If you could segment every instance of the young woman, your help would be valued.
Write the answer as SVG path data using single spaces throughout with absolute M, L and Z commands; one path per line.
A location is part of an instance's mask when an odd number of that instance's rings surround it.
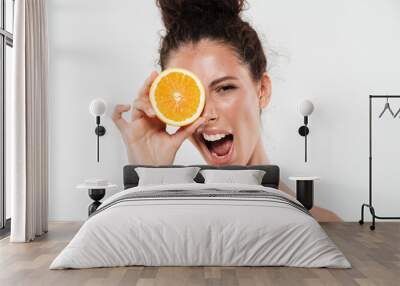
M 132 105 L 117 105 L 112 118 L 120 131 L 127 148 L 128 159 L 131 164 L 169 165 L 173 164 L 176 153 L 183 142 L 188 138 L 198 150 L 209 165 L 245 165 L 270 164 L 261 137 L 261 112 L 269 104 L 271 96 L 271 81 L 266 71 L 267 61 L 262 45 L 256 32 L 249 24 L 241 19 L 240 14 L 244 6 L 244 0 L 157 0 L 167 33 L 161 42 L 159 62 L 162 70 L 174 67 L 187 69 L 196 74 L 206 87 L 206 103 L 202 116 L 191 125 L 181 128 L 174 134 L 167 134 L 164 123 L 157 119 L 150 103 L 148 95 L 151 84 L 158 74 L 155 70 L 148 77 Z M 337 220 L 337 216 L 326 210 L 316 207 L 312 211 L 318 220 Z M 122 117 L 123 113 L 131 110 L 131 117 L 128 122 Z M 281 184 L 283 191 L 289 191 L 287 187 Z

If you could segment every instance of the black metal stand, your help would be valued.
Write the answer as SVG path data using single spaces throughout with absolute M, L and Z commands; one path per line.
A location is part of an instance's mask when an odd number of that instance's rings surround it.
M 372 224 L 370 227 L 371 230 L 375 230 L 375 219 L 389 220 L 396 219 L 400 219 L 400 217 L 384 217 L 376 215 L 375 210 L 373 206 L 372 199 L 372 102 L 375 98 L 379 99 L 386 98 L 384 99 L 391 98 L 400 98 L 400 95 L 390 95 L 392 96 L 384 95 L 370 95 L 369 98 L 369 202 L 368 204 L 364 203 L 362 204 L 361 209 L 361 218 L 359 222 L 361 226 L 364 222 L 364 207 L 368 207 L 370 211 L 372 218 Z
M 101 204 L 100 200 L 105 196 L 106 189 L 89 189 L 88 192 L 90 198 L 95 201 L 88 207 L 88 215 L 90 216 L 93 212 L 97 210 L 97 209 Z

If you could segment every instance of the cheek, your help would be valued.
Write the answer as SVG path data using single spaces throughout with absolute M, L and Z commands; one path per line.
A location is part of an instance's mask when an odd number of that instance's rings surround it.
M 238 105 L 239 109 L 236 113 L 237 117 L 238 128 L 237 131 L 241 138 L 241 144 L 245 143 L 249 147 L 254 144 L 253 142 L 257 141 L 260 127 L 259 108 L 257 98 L 255 94 L 242 94 L 240 102 Z
M 251 93 L 239 92 L 232 97 L 228 115 L 230 117 L 230 121 L 234 126 L 236 132 L 241 135 L 246 134 L 257 134 L 256 130 L 257 131 L 260 126 L 259 117 L 259 108 L 256 94 Z
M 259 106 L 256 94 L 252 93 L 237 92 L 227 95 L 223 100 L 220 96 L 218 103 L 218 113 L 223 116 L 223 121 L 232 129 L 236 136 L 237 143 L 241 154 L 246 153 L 250 153 L 258 141 L 260 126 Z
M 241 92 L 243 91 L 236 91 L 231 94 L 227 94 L 222 96 L 218 96 L 214 97 L 218 108 L 219 115 L 223 117 L 223 121 L 229 124 L 233 128 L 241 126 L 246 126 L 250 128 L 259 127 L 259 108 L 256 94 Z

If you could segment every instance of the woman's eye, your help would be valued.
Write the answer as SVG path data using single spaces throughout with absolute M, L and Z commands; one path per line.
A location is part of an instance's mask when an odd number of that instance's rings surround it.
M 226 86 L 222 86 L 216 90 L 218 91 L 216 92 L 221 92 L 221 91 L 223 92 L 231 90 L 236 89 L 236 87 L 232 85 L 224 85 Z

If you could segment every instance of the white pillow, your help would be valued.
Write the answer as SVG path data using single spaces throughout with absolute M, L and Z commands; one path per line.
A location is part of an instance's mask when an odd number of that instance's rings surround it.
M 206 183 L 225 183 L 244 184 L 257 185 L 261 185 L 262 180 L 266 172 L 262 170 L 248 169 L 250 170 L 226 170 L 210 169 L 206 169 L 206 170 L 199 171 L 204 178 Z
M 152 168 L 142 167 L 138 167 L 134 169 L 137 173 L 139 178 L 138 186 L 151 185 L 176 184 L 191 183 L 195 183 L 194 179 L 201 168 L 197 167 L 187 167 L 165 168 L 160 168 L 156 167 Z

